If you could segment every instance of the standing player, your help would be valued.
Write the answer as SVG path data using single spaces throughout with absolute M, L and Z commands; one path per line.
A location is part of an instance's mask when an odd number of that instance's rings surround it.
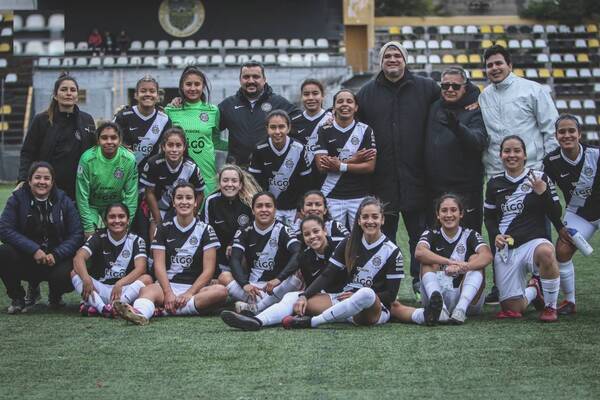
M 304 146 L 288 136 L 291 126 L 291 122 L 287 113 L 282 110 L 273 110 L 267 115 L 266 122 L 268 138 L 258 143 L 251 156 L 251 162 L 248 170 L 255 178 L 261 187 L 274 195 L 277 201 L 276 217 L 287 225 L 291 225 L 295 219 L 297 206 L 301 196 L 307 190 L 310 181 L 311 167 L 307 160 Z
M 248 310 L 254 313 L 260 312 L 275 303 L 280 301 L 286 293 L 299 289 L 302 283 L 294 274 L 298 267 L 300 244 L 293 234 L 290 228 L 275 219 L 275 196 L 269 192 L 259 192 L 252 197 L 252 211 L 254 215 L 254 222 L 245 228 L 237 231 L 234 237 L 230 260 L 231 272 L 223 272 L 219 277 L 219 282 L 227 287 L 230 296 L 237 300 L 236 305 L 236 311 Z
M 443 322 L 449 320 L 454 323 L 463 324 L 467 315 L 476 315 L 481 313 L 484 299 L 482 295 L 484 284 L 484 267 L 491 263 L 493 258 L 490 248 L 478 232 L 460 226 L 465 214 L 462 203 L 456 195 L 446 194 L 439 199 L 436 206 L 436 211 L 439 229 L 425 231 L 417 244 L 416 253 L 416 258 L 421 264 L 421 289 L 423 304 L 427 306 L 430 294 L 437 292 L 442 294 L 444 303 L 439 320 Z
M 138 190 L 138 174 L 134 155 L 121 145 L 122 141 L 122 134 L 118 125 L 113 122 L 105 122 L 97 128 L 97 145 L 84 153 L 81 157 L 77 170 L 76 191 L 77 205 L 81 218 L 86 238 L 92 235 L 95 230 L 103 225 L 101 217 L 105 212 L 108 205 L 117 202 L 123 202 L 133 216 L 137 210 Z
M 564 114 L 557 119 L 555 126 L 555 135 L 560 147 L 547 155 L 544 160 L 544 171 L 555 182 L 564 194 L 566 203 L 566 210 L 564 219 L 567 227 L 575 229 L 588 241 L 600 227 L 600 185 L 598 172 L 600 159 L 600 149 L 580 143 L 581 137 L 581 127 L 579 121 L 574 115 Z M 559 263 L 561 288 L 565 297 L 558 309 L 559 314 L 567 315 L 576 313 L 575 298 L 575 275 L 572 257 L 576 250 L 571 238 L 561 235 L 556 244 L 556 255 Z
M 355 96 L 351 91 L 343 89 L 334 95 L 334 111 L 335 117 L 332 125 L 323 126 L 319 130 L 319 138 L 315 152 L 316 164 L 319 170 L 327 175 L 321 190 L 327 197 L 330 210 L 333 218 L 351 227 L 359 205 L 371 187 L 369 177 L 375 169 L 376 158 L 375 141 L 372 128 L 362 123 L 355 121 L 354 116 L 358 109 Z
M 176 213 L 175 217 L 160 224 L 152 244 L 155 274 L 158 282 L 142 289 L 138 298 L 132 306 L 118 301 L 114 302 L 114 307 L 123 318 L 139 325 L 146 325 L 155 313 L 156 306 L 163 307 L 168 315 L 198 315 L 224 303 L 227 296 L 227 290 L 221 285 L 210 285 L 216 266 L 216 253 L 219 243 L 213 228 L 194 217 L 197 203 L 195 187 L 186 181 L 176 186 L 173 192 L 173 206 Z
M 195 189 L 196 195 L 196 214 L 203 199 L 204 183 L 196 164 L 186 156 L 187 152 L 187 144 L 185 135 L 180 128 L 174 127 L 165 132 L 161 146 L 162 152 L 150 158 L 145 165 L 141 175 L 140 182 L 145 188 L 145 198 L 151 213 L 150 235 L 153 239 L 155 228 L 165 219 L 170 219 L 174 214 L 166 215 L 172 208 L 172 194 L 174 187 L 183 182 L 190 182 Z
M 316 216 L 320 218 L 324 221 L 324 226 L 327 236 L 330 237 L 334 244 L 334 247 L 338 245 L 342 240 L 350 235 L 350 233 L 344 225 L 330 217 L 327 206 L 327 200 L 323 194 L 323 193 L 318 190 L 310 190 L 304 194 L 303 198 L 302 198 L 300 214 L 304 218 L 308 216 Z M 297 237 L 303 243 L 303 236 L 301 228 L 301 224 L 302 220 L 297 220 L 293 227 Z
M 237 166 L 229 163 L 223 167 L 219 174 L 219 190 L 207 197 L 204 206 L 204 212 L 200 215 L 203 221 L 213 227 L 221 245 L 217 252 L 217 267 L 216 276 L 225 271 L 230 271 L 229 264 L 229 258 L 235 232 L 239 229 L 243 229 L 252 222 L 252 216 L 251 203 L 253 195 L 259 191 L 250 175 Z
M 149 275 L 145 275 L 147 260 L 145 243 L 142 238 L 128 231 L 129 219 L 129 211 L 123 203 L 115 203 L 108 206 L 105 216 L 106 228 L 96 231 L 78 251 L 73 260 L 74 269 L 71 273 L 71 279 L 76 292 L 82 296 L 83 301 L 80 306 L 81 314 L 87 316 L 97 316 L 100 312 L 103 317 L 113 317 L 112 302 L 118 300 L 125 303 L 130 304 L 137 298 L 141 288 L 152 283 L 152 279 Z M 91 258 L 89 272 L 86 264 Z
M 546 238 L 545 219 L 547 215 L 561 237 L 568 235 L 561 219 L 561 206 L 553 185 L 545 174 L 525 167 L 526 157 L 526 149 L 523 139 L 516 135 L 504 137 L 501 143 L 500 154 L 505 170 L 503 174 L 496 175 L 488 181 L 484 206 L 485 225 L 497 248 L 494 260 L 496 279 L 502 311 L 497 314 L 497 318 L 520 318 L 530 302 L 541 312 L 540 317 L 541 322 L 557 322 L 556 306 L 560 282 L 558 265 L 554 253 L 554 247 Z M 538 274 L 538 270 L 541 278 L 541 290 L 537 278 L 531 278 L 529 285 L 525 288 L 525 280 L 528 273 Z

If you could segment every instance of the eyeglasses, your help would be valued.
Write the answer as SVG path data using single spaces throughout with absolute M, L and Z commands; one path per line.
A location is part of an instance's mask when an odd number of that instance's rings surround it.
M 451 87 L 452 87 L 452 89 L 456 91 L 460 90 L 461 87 L 465 85 L 466 84 L 450 83 L 441 83 L 441 86 L 442 90 L 446 91 L 447 90 Z

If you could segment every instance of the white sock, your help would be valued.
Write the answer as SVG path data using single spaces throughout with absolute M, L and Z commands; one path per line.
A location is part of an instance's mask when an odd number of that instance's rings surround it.
M 298 298 L 300 292 L 294 291 L 286 294 L 281 301 L 269 307 L 257 315 L 256 316 L 257 319 L 260 320 L 263 326 L 269 326 L 279 324 L 285 317 L 293 314 L 293 307 Z
M 248 298 L 246 293 L 243 289 L 237 282 L 238 281 L 232 280 L 226 287 L 228 291 L 228 293 L 234 300 L 238 301 L 242 301 L 246 302 Z
M 192 296 L 184 306 L 176 310 L 174 315 L 197 315 L 199 314 L 197 309 L 196 309 L 194 296 Z
M 458 308 L 466 311 L 468 307 L 471 303 L 475 297 L 480 288 L 483 281 L 483 274 L 479 271 L 470 271 L 465 274 L 465 276 L 463 280 L 460 298 L 456 306 Z
M 361 288 L 350 297 L 334 305 L 326 310 L 321 314 L 311 319 L 311 326 L 316 327 L 325 323 L 345 320 L 372 306 L 376 302 L 377 297 L 374 291 L 369 288 Z
M 424 309 L 425 308 L 418 308 L 417 310 L 416 308 L 411 317 L 412 321 L 416 324 L 421 325 L 425 324 Z
M 439 284 L 436 274 L 433 272 L 427 272 L 422 276 L 421 281 L 425 289 L 425 295 L 429 298 L 434 291 L 443 292 Z
M 133 307 L 137 310 L 148 319 L 152 317 L 154 313 L 155 307 L 154 303 L 148 299 L 144 298 L 137 298 L 133 304 Z
M 91 306 L 95 308 L 99 311 L 103 311 L 102 310 L 105 305 L 104 302 L 97 292 L 93 291 L 85 302 L 86 305 Z M 76 292 L 81 295 L 83 291 L 83 281 L 78 275 L 74 275 L 71 279 Z
M 260 312 L 266 309 L 272 305 L 279 302 L 283 298 L 286 293 L 299 290 L 303 282 L 298 278 L 294 274 L 283 281 L 281 284 L 274 288 L 272 295 L 265 294 L 257 303 L 257 310 Z
M 570 302 L 575 303 L 575 277 L 574 266 L 572 260 L 563 263 L 559 263 L 560 279 L 560 286 L 566 300 Z
M 525 296 L 528 306 L 537 296 L 537 290 L 533 287 L 526 287 L 525 292 Z
M 556 309 L 557 305 L 558 294 L 560 285 L 560 278 L 550 279 L 545 279 L 541 278 L 541 284 L 544 295 L 545 305 L 552 308 Z
M 142 282 L 136 279 L 136 281 L 124 287 L 121 294 L 120 300 L 125 303 L 132 304 L 136 300 L 139 295 L 140 290 L 146 285 Z

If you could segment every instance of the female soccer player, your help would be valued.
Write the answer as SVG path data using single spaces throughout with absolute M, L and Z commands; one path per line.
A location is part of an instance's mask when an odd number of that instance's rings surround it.
M 511 135 L 504 138 L 500 147 L 500 155 L 505 169 L 504 173 L 492 177 L 487 184 L 484 215 L 486 227 L 491 237 L 495 237 L 495 245 L 497 249 L 494 260 L 496 279 L 502 311 L 497 314 L 497 318 L 520 318 L 530 302 L 541 312 L 540 321 L 551 322 L 557 321 L 556 305 L 559 287 L 559 270 L 554 253 L 554 247 L 546 238 L 545 221 L 547 215 L 562 238 L 567 234 L 561 219 L 561 207 L 554 186 L 544 173 L 525 168 L 526 150 L 523 140 L 518 135 Z M 528 273 L 538 274 L 538 270 L 541 278 L 541 291 L 537 278 L 532 278 L 526 288 L 525 280 Z
M 298 267 L 298 259 L 301 246 L 289 227 L 275 219 L 275 196 L 269 192 L 259 192 L 253 196 L 251 204 L 254 217 L 254 222 L 243 229 L 239 229 L 234 236 L 230 260 L 231 272 L 223 272 L 219 277 L 219 282 L 227 287 L 230 296 L 236 300 L 236 311 L 248 310 L 256 314 L 282 299 L 285 294 L 300 288 L 301 282 L 294 274 Z
M 15 190 L 9 198 L 0 217 L 0 259 L 2 263 L 0 274 L 11 302 L 7 313 L 12 314 L 21 312 L 25 307 L 25 293 L 21 285 L 21 280 L 28 280 L 31 286 L 37 287 L 40 281 L 49 281 L 49 304 L 53 307 L 64 305 L 61 300 L 62 293 L 70 291 L 69 273 L 72 268 L 72 258 L 83 241 L 83 232 L 75 204 L 64 192 L 55 186 L 55 173 L 53 167 L 45 161 L 39 161 L 32 164 L 28 173 L 27 184 Z
M 478 232 L 460 226 L 465 213 L 461 200 L 454 194 L 445 194 L 437 202 L 436 211 L 439 229 L 425 231 L 417 244 L 416 253 L 416 258 L 421 264 L 421 290 L 424 306 L 428 301 L 428 295 L 437 292 L 442 294 L 444 303 L 440 318 L 441 322 L 449 321 L 458 324 L 464 323 L 467 315 L 478 315 L 482 309 L 484 298 L 482 294 L 484 286 L 484 268 L 491 262 L 493 258 L 490 248 Z
M 220 138 L 219 122 L 220 116 L 218 106 L 208 103 L 210 92 L 206 75 L 196 66 L 188 66 L 183 71 L 179 83 L 179 90 L 182 101 L 181 106 L 168 105 L 164 110 L 175 126 L 181 127 L 185 133 L 189 148 L 189 155 L 199 167 L 201 175 L 206 183 L 206 194 L 214 192 L 217 186 L 216 178 L 217 174 L 215 159 L 215 149 L 227 151 L 227 143 Z
M 300 223 L 301 236 L 307 248 L 301 252 L 299 267 L 305 286 L 310 286 L 328 265 L 329 259 L 335 249 L 335 245 L 331 238 L 327 235 L 324 221 L 317 215 L 307 215 Z M 265 326 L 275 325 L 281 322 L 284 318 L 293 314 L 294 306 L 300 292 L 288 292 L 279 303 L 274 304 L 260 313 L 253 317 L 229 311 L 222 311 L 221 317 L 225 323 L 233 327 L 248 331 L 257 330 Z M 345 270 L 338 269 L 335 277 L 325 288 L 326 293 L 338 293 L 342 291 L 346 281 L 346 274 Z M 324 310 L 317 310 L 317 314 Z
M 346 237 L 350 236 L 350 233 L 344 225 L 330 217 L 327 206 L 327 199 L 320 190 L 310 190 L 303 195 L 300 213 L 302 217 L 311 216 L 317 216 L 323 220 L 326 233 L 328 237 L 330 237 L 334 244 L 334 247 L 338 245 L 340 241 Z M 301 219 L 296 221 L 293 227 L 299 240 L 303 242 L 302 230 L 300 229 Z
M 139 325 L 146 325 L 155 313 L 156 306 L 163 307 L 168 315 L 198 315 L 224 303 L 227 297 L 227 289 L 221 285 L 210 285 L 216 266 L 216 249 L 220 246 L 213 228 L 194 217 L 197 208 L 195 187 L 187 181 L 177 185 L 173 192 L 173 205 L 176 215 L 173 219 L 163 221 L 158 227 L 156 235 L 152 243 L 155 273 L 158 283 L 144 287 L 132 306 L 119 301 L 114 302 L 114 307 L 123 318 Z
M 373 131 L 370 127 L 360 122 L 355 121 L 354 117 L 358 109 L 355 96 L 351 91 L 344 89 L 334 95 L 334 120 L 332 125 L 325 125 L 319 129 L 319 139 L 315 150 L 316 164 L 320 171 L 327 174 L 321 190 L 327 197 L 330 210 L 333 218 L 349 226 L 353 226 L 356 213 L 359 205 L 370 189 L 370 182 L 369 177 L 374 171 L 376 159 L 375 141 Z
M 71 199 L 75 201 L 76 174 L 77 166 L 82 154 L 96 143 L 94 118 L 89 114 L 80 110 L 77 105 L 78 97 L 78 84 L 75 78 L 63 73 L 55 82 L 51 101 L 48 109 L 36 115 L 33 120 L 25 137 L 21 150 L 18 180 L 20 185 L 27 181 L 29 169 L 34 161 L 45 161 L 50 163 L 56 172 L 55 186 L 65 192 Z
M 217 267 L 216 276 L 225 271 L 230 271 L 229 264 L 229 258 L 235 232 L 239 229 L 243 229 L 252 222 L 252 213 L 251 206 L 252 196 L 259 191 L 252 177 L 236 165 L 224 165 L 219 174 L 219 190 L 207 197 L 204 207 L 204 211 L 201 215 L 202 220 L 213 227 L 221 244 L 217 252 Z
M 164 219 L 171 219 L 173 213 L 167 215 L 172 209 L 172 194 L 175 186 L 182 182 L 190 182 L 195 189 L 196 197 L 196 214 L 203 199 L 203 194 L 205 187 L 204 181 L 201 176 L 197 165 L 187 157 L 187 141 L 184 133 L 179 127 L 172 127 L 165 132 L 161 146 L 162 152 L 150 158 L 143 168 L 140 181 L 144 187 L 145 197 L 152 218 L 150 225 L 150 238 L 153 238 L 155 229 Z
M 124 303 L 131 304 L 138 296 L 140 289 L 152 283 L 152 278 L 145 274 L 147 261 L 145 240 L 134 234 L 128 232 L 128 228 L 130 216 L 129 211 L 123 203 L 115 203 L 108 206 L 104 216 L 106 228 L 96 231 L 78 251 L 73 260 L 74 269 L 71 273 L 71 279 L 76 292 L 82 296 L 83 301 L 80 306 L 80 313 L 85 316 L 97 316 L 100 312 L 103 317 L 113 317 L 112 302 L 118 300 Z M 89 272 L 86 264 L 91 257 Z
M 556 183 L 565 196 L 566 208 L 564 220 L 567 227 L 576 230 L 588 241 L 600 227 L 600 177 L 598 173 L 600 158 L 600 149 L 580 143 L 581 137 L 581 126 L 575 115 L 565 114 L 559 117 L 555 125 L 555 135 L 560 147 L 546 156 L 544 160 L 544 172 Z M 570 237 L 561 234 L 556 244 L 556 255 L 559 263 L 561 288 L 565 298 L 557 310 L 559 314 L 567 315 L 576 313 L 575 298 L 575 274 L 572 258 L 576 249 Z
M 137 211 L 138 189 L 138 174 L 134 155 L 121 145 L 122 141 L 122 134 L 118 125 L 113 122 L 104 122 L 97 128 L 97 145 L 84 153 L 81 157 L 77 171 L 77 183 L 76 192 L 77 204 L 80 214 L 86 238 L 92 235 L 96 229 L 102 226 L 101 216 L 105 213 L 107 205 L 117 202 L 123 202 L 128 208 L 132 216 Z
M 287 113 L 282 110 L 273 110 L 267 115 L 266 122 L 268 138 L 258 143 L 251 156 L 251 161 L 248 171 L 252 174 L 263 189 L 272 193 L 276 199 L 276 215 L 278 219 L 287 225 L 291 225 L 295 219 L 297 206 L 301 196 L 309 186 L 311 168 L 306 158 L 304 147 L 298 142 L 288 136 L 291 126 L 291 122 Z
M 384 221 L 383 207 L 377 198 L 366 197 L 359 206 L 350 238 L 346 238 L 338 245 L 330 259 L 327 268 L 299 296 L 294 306 L 296 317 L 287 317 L 281 322 L 285 328 L 315 328 L 324 323 L 347 321 L 360 325 L 377 325 L 386 323 L 390 319 L 389 306 L 396 298 L 401 279 L 404 277 L 402 256 L 398 247 L 382 233 L 381 228 Z M 332 281 L 339 271 L 344 271 L 346 276 L 345 285 L 340 293 L 326 293 L 322 292 Z M 309 311 L 312 316 L 305 316 Z

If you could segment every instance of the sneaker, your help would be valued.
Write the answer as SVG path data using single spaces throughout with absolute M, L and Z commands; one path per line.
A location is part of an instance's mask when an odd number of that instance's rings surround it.
M 57 295 L 49 294 L 48 299 L 48 307 L 51 309 L 56 310 L 61 308 L 66 306 L 64 305 L 66 305 L 62 299 L 62 295 Z
M 79 311 L 82 317 L 83 316 L 88 316 L 88 310 L 89 308 L 85 303 L 81 302 L 79 306 Z
M 240 301 L 236 301 L 238 302 L 235 302 L 235 312 L 246 316 L 253 316 L 257 314 L 258 312 L 257 307 L 255 303 L 248 303 Z
M 496 318 L 499 319 L 517 319 L 522 318 L 522 314 L 519 312 L 514 311 L 510 310 L 504 310 L 506 311 L 501 311 L 496 314 Z
M 112 305 L 110 304 L 105 304 L 101 312 L 102 317 L 107 318 L 115 318 L 116 314 L 116 313 Z
M 10 314 L 14 314 L 21 313 L 25 307 L 25 300 L 21 298 L 22 299 L 13 299 L 7 309 L 7 313 Z
M 412 288 L 413 286 L 413 291 L 415 298 L 415 299 L 419 304 L 421 301 L 421 295 L 420 288 L 421 288 L 419 280 L 414 280 L 413 278 Z
M 464 323 L 466 319 L 466 311 L 462 309 L 456 308 L 455 308 L 452 313 L 449 320 L 452 324 L 460 325 Z
M 141 312 L 130 305 L 120 301 L 116 301 L 113 303 L 113 307 L 116 311 L 118 315 L 124 319 L 133 323 L 137 325 L 148 325 L 149 321 Z
M 557 310 L 556 309 L 549 306 L 546 306 L 542 312 L 539 318 L 541 322 L 557 322 L 558 318 Z
M 231 327 L 240 329 L 246 331 L 256 331 L 260 329 L 262 325 L 260 321 L 254 317 L 249 317 L 230 311 L 224 310 L 226 311 L 222 311 L 220 315 L 224 323 Z
M 441 312 L 443 308 L 443 300 L 442 296 L 438 291 L 434 291 L 431 295 L 428 303 L 424 310 L 425 325 L 430 326 L 436 325 L 439 320 Z
M 558 309 L 558 311 L 557 309 L 559 315 L 571 315 L 576 314 L 576 304 L 572 302 L 565 300 L 559 304 Z
M 87 316 L 90 317 L 96 317 L 100 315 L 100 313 L 96 308 L 92 306 L 88 306 L 87 311 Z
M 311 328 L 311 317 L 307 316 L 300 317 L 298 316 L 292 317 L 294 316 L 286 316 L 282 321 L 282 326 L 286 329 L 302 329 Z
M 499 304 L 499 292 L 498 287 L 494 285 L 491 290 L 489 294 L 485 297 L 485 304 L 491 304 L 489 305 Z
M 37 301 L 41 300 L 41 296 L 39 284 L 33 284 L 29 283 L 26 291 L 26 295 L 24 301 L 25 301 L 25 305 L 26 307 L 30 307 L 36 304 L 38 302 Z
M 540 284 L 538 280 L 534 277 L 532 277 L 529 281 L 527 287 L 531 287 L 535 288 L 537 294 L 535 299 L 533 299 L 531 303 L 537 311 L 541 311 L 544 310 L 545 306 L 544 299 Z

